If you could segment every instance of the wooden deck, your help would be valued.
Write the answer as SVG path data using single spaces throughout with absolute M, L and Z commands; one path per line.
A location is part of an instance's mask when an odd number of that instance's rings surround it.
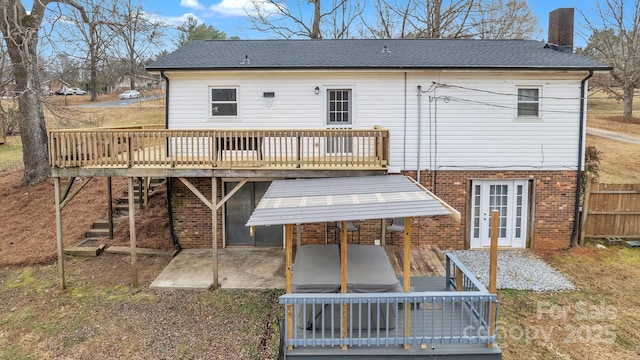
M 50 161 L 54 175 L 79 175 L 94 174 L 98 176 L 158 176 L 158 172 L 166 172 L 165 176 L 171 176 L 178 170 L 178 176 L 210 176 L 212 172 L 224 170 L 259 170 L 262 176 L 269 171 L 282 171 L 278 176 L 299 177 L 295 172 L 341 171 L 386 171 L 389 151 L 388 130 L 379 128 L 358 130 L 352 129 L 248 130 L 192 130 L 132 129 L 113 129 L 55 130 L 49 132 Z M 193 170 L 209 170 L 199 174 Z
M 444 255 L 437 245 L 420 245 L 411 248 L 411 277 L 445 277 Z M 403 276 L 403 270 L 404 260 L 403 258 L 404 250 L 403 246 L 397 245 L 387 245 L 385 249 L 392 265 L 397 276 Z

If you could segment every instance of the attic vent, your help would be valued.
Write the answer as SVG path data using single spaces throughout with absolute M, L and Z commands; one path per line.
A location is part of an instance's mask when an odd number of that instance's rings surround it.
M 245 55 L 245 58 L 243 60 L 241 64 L 244 65 L 250 65 L 250 61 L 248 55 Z
M 390 53 L 390 52 L 389 48 L 385 45 L 384 47 L 383 45 L 383 48 L 381 52 L 384 53 Z

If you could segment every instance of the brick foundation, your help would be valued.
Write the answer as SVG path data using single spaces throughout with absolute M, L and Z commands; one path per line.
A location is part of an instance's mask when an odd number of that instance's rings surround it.
M 569 246 L 573 226 L 576 182 L 576 171 L 439 171 L 432 176 L 428 171 L 423 171 L 420 176 L 422 184 L 461 213 L 462 219 L 460 224 L 447 215 L 428 218 L 413 218 L 412 223 L 412 244 L 435 244 L 444 249 L 463 249 L 469 246 L 468 223 L 470 195 L 470 183 L 472 179 L 530 179 L 533 183 L 529 193 L 534 205 L 529 208 L 531 220 L 528 227 L 529 238 L 527 246 L 537 249 L 554 249 L 565 248 Z M 171 196 L 175 235 L 183 248 L 211 247 L 211 211 L 179 180 L 171 179 Z M 302 224 L 302 243 L 314 243 L 335 242 L 335 223 Z M 381 220 L 354 221 L 355 225 L 359 226 L 361 243 L 372 244 L 375 239 L 381 239 Z M 190 178 L 189 180 L 204 194 L 210 196 L 211 192 L 211 178 Z M 386 244 L 402 244 L 402 233 L 386 233 Z M 222 211 L 218 212 L 218 245 L 222 246 Z M 221 181 L 218 181 L 218 202 L 222 196 Z M 415 179 L 416 171 L 405 173 Z M 356 233 L 353 241 L 357 241 Z M 390 218 L 385 223 L 390 224 Z

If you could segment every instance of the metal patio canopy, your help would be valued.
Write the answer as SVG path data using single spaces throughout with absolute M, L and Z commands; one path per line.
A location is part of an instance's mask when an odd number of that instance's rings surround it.
M 284 180 L 274 180 L 245 225 L 254 226 L 313 223 L 354 220 L 364 220 L 424 216 L 451 215 L 459 221 L 460 213 L 409 177 L 401 175 L 383 175 L 377 176 Z
M 293 224 L 299 224 L 338 221 L 342 222 L 340 241 L 341 293 L 347 293 L 347 230 L 346 221 L 394 218 L 404 217 L 403 292 L 410 292 L 411 216 L 422 216 L 451 215 L 460 222 L 460 213 L 423 187 L 411 178 L 401 175 L 285 180 L 273 181 L 246 224 L 253 230 L 255 226 L 276 225 L 285 225 L 286 277 L 286 293 L 292 293 L 293 250 Z M 347 304 L 342 305 L 342 321 L 343 337 L 347 338 Z M 287 329 L 293 329 L 293 305 L 287 305 Z M 411 307 L 407 305 L 404 309 L 406 319 L 410 318 Z M 408 337 L 411 322 L 407 321 L 403 330 Z M 342 349 L 348 348 L 343 344 Z M 288 336 L 293 336 L 289 331 Z

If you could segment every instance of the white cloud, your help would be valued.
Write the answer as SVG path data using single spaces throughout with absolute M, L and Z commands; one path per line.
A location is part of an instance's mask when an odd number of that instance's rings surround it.
M 180 2 L 180 6 L 196 10 L 203 10 L 204 8 L 204 6 L 200 4 L 198 0 L 181 0 Z
M 195 14 L 191 13 L 186 13 L 180 16 L 171 16 L 163 17 L 164 21 L 171 26 L 176 27 L 183 24 L 187 21 L 189 17 L 199 20 L 199 19 Z
M 222 0 L 220 3 L 211 5 L 210 9 L 215 12 L 223 15 L 236 16 L 244 16 L 248 14 L 256 14 L 256 5 L 260 7 L 267 13 L 278 13 L 278 6 L 268 3 L 263 0 L 254 1 L 250 0 Z M 281 6 L 285 6 L 283 2 Z

